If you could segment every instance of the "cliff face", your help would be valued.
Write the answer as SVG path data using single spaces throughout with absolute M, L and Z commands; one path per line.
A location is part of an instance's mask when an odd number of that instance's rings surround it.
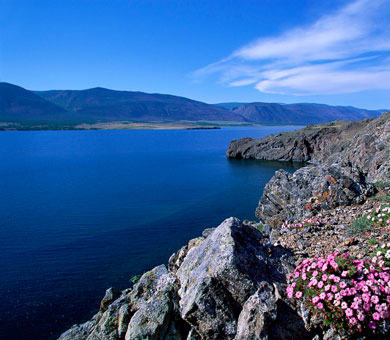
M 389 159 L 390 153 L 390 113 L 387 113 L 376 119 L 368 119 L 356 122 L 335 121 L 331 123 L 307 127 L 297 131 L 282 133 L 256 140 L 248 138 L 232 141 L 226 153 L 228 158 L 238 158 L 292 161 L 305 161 L 315 164 L 321 164 L 330 165 L 335 163 L 342 165 L 348 164 L 356 168 L 371 182 L 379 181 L 387 178 L 390 167 Z

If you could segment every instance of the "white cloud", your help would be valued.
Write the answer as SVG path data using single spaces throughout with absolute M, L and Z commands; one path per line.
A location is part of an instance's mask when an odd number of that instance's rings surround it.
M 326 94 L 354 92 L 370 89 L 390 89 L 390 64 L 388 59 L 390 51 L 390 29 L 388 19 L 390 12 L 390 0 L 355 0 L 337 12 L 325 15 L 308 27 L 297 27 L 277 37 L 262 38 L 241 48 L 222 60 L 195 71 L 195 77 L 202 77 L 217 73 L 221 82 L 225 83 L 231 86 L 241 86 L 253 84 L 261 92 L 303 95 L 303 94 Z

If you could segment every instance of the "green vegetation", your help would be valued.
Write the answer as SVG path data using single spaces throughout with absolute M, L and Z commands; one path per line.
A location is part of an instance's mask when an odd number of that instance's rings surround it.
M 372 225 L 371 224 L 367 219 L 366 217 L 360 217 L 352 223 L 348 230 L 349 234 L 353 234 L 355 235 L 366 231 L 370 231 L 372 229 Z
M 259 223 L 257 227 L 258 230 L 262 232 L 264 227 L 263 224 Z
M 390 182 L 387 182 L 379 181 L 374 184 L 375 188 L 380 189 L 390 188 Z
M 142 275 L 135 275 L 131 277 L 130 281 L 131 283 L 136 284 L 138 282 Z

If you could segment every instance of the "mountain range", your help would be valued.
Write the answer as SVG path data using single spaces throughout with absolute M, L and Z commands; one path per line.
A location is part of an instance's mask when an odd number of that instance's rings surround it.
M 182 97 L 172 95 L 125 91 L 117 91 L 98 87 L 85 90 L 66 90 L 30 91 L 19 86 L 3 82 L 0 86 L 0 122 L 26 124 L 43 123 L 70 124 L 128 121 L 137 122 L 170 122 L 181 121 L 204 122 L 215 122 L 222 126 L 226 123 L 287 124 L 310 124 L 321 123 L 336 120 L 358 120 L 366 118 L 379 116 L 384 110 L 367 110 L 342 106 L 331 106 L 320 104 L 238 103 L 224 103 L 212 105 Z

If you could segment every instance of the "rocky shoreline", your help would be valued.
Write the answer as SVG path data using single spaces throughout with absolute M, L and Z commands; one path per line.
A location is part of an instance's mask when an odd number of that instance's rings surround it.
M 188 340 L 209 339 L 342 339 L 332 330 L 319 329 L 319 322 L 301 305 L 286 296 L 287 276 L 306 258 L 328 254 L 335 251 L 346 252 L 364 258 L 381 243 L 390 239 L 390 229 L 371 226 L 359 228 L 355 221 L 390 198 L 390 188 L 384 184 L 390 181 L 390 112 L 377 119 L 370 119 L 359 122 L 336 122 L 267 137 L 257 141 L 248 138 L 232 142 L 227 152 L 227 157 L 268 159 L 311 162 L 309 166 L 297 170 L 293 175 L 279 170 L 266 186 L 255 213 L 261 222 L 240 221 L 233 217 L 225 220 L 217 228 L 205 230 L 201 237 L 192 240 L 171 256 L 167 265 L 161 265 L 144 274 L 133 287 L 118 293 L 114 288 L 108 289 L 97 314 L 89 321 L 81 325 L 76 325 L 61 335 L 60 340 L 108 339 L 113 340 L 162 339 Z M 379 336 L 384 339 L 390 336 L 386 333 Z

